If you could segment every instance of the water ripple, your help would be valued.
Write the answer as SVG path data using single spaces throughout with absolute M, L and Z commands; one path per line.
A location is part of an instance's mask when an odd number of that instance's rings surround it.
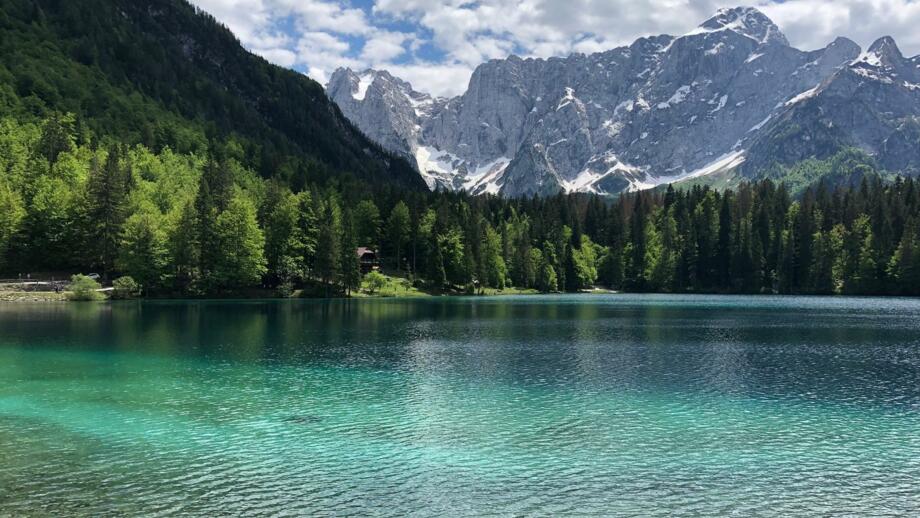
M 0 515 L 317 516 L 675 516 L 908 516 L 920 514 L 920 302 L 907 299 L 860 299 L 627 296 L 621 297 L 259 303 L 162 303 L 118 305 L 96 313 L 66 305 L 0 308 Z

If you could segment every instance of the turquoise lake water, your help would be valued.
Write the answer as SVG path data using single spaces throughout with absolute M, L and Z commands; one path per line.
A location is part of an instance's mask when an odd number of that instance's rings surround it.
M 920 299 L 645 296 L 613 295 L 458 299 L 0 305 L 0 516 L 216 515 L 505 516 L 867 516 L 920 514 Z

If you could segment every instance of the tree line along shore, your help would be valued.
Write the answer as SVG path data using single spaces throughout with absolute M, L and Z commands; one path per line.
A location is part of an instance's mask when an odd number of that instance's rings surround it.
M 597 287 L 636 292 L 920 295 L 920 191 L 914 178 L 886 180 L 862 162 L 851 164 L 837 156 L 835 166 L 860 170 L 847 182 L 820 180 L 798 191 L 769 179 L 742 183 L 733 189 L 720 191 L 697 185 L 625 194 L 613 201 L 586 194 L 514 199 L 441 192 L 431 193 L 338 180 L 300 185 L 262 177 L 244 165 L 244 150 L 231 139 L 213 143 L 206 153 L 177 153 L 166 147 L 155 152 L 141 145 L 129 146 L 84 135 L 71 115 L 54 115 L 32 124 L 0 119 L 0 270 L 7 279 L 31 271 L 98 272 L 103 279 L 130 277 L 137 295 L 165 297 L 229 296 L 253 292 L 283 296 L 339 296 L 380 294 L 388 285 L 402 286 L 407 294 L 466 294 L 508 292 L 576 292 Z M 363 265 L 358 249 L 374 251 L 373 266 Z M 819 170 L 829 165 L 817 161 L 809 166 Z

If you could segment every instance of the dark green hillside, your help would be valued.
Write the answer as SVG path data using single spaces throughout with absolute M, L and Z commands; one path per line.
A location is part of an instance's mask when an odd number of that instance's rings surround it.
M 263 176 L 279 177 L 299 186 L 343 173 L 374 182 L 394 181 L 419 190 L 425 186 L 408 163 L 392 157 L 359 133 L 326 97 L 320 85 L 301 74 L 272 65 L 242 48 L 230 31 L 183 0 L 0 0 L 0 108 L 5 114 L 26 121 L 42 118 L 53 112 L 76 114 L 79 137 L 109 139 L 159 150 L 167 146 L 177 152 L 202 152 L 210 140 L 238 142 L 241 159 Z

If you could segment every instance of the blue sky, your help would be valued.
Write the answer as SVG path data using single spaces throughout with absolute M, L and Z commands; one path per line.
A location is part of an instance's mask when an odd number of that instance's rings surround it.
M 593 52 L 628 44 L 644 34 L 684 34 L 711 16 L 719 8 L 739 4 L 716 0 L 233 0 L 191 0 L 231 28 L 246 47 L 277 64 L 299 70 L 324 84 L 336 67 L 344 66 L 359 70 L 371 67 L 385 69 L 411 82 L 416 89 L 439 95 L 454 95 L 462 93 L 475 66 L 491 58 L 503 58 L 512 53 L 523 56 L 544 57 Z M 822 47 L 838 36 L 848 36 L 864 47 L 880 36 L 893 35 L 906 55 L 920 52 L 920 3 L 916 0 L 762 0 L 751 2 L 779 25 L 793 45 L 806 50 Z

